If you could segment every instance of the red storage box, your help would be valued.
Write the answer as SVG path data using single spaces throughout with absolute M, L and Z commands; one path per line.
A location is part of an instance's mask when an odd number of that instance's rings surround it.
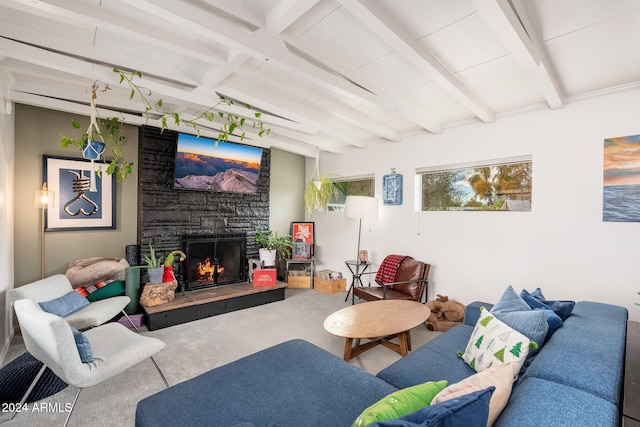
M 253 287 L 272 286 L 276 286 L 276 269 L 255 269 L 253 272 Z

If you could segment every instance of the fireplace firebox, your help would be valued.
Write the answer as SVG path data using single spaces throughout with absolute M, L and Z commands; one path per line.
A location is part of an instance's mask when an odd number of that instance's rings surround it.
M 219 234 L 195 235 L 183 236 L 182 241 L 183 250 L 186 256 L 186 261 L 180 264 L 180 275 L 182 279 L 184 291 L 247 281 L 246 260 L 246 233 L 221 233 Z

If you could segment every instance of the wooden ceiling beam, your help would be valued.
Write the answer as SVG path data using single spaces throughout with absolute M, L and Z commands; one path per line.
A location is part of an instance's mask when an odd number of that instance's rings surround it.
M 452 73 L 436 58 L 407 33 L 403 26 L 395 20 L 377 2 L 369 2 L 365 5 L 359 0 L 338 0 L 338 2 L 356 18 L 379 36 L 405 58 L 426 74 L 435 82 L 455 98 L 484 122 L 494 122 L 494 113 L 484 105 L 477 96 L 473 93 Z
M 522 69 L 531 73 L 532 77 L 550 108 L 554 109 L 561 108 L 563 104 L 561 93 L 557 79 L 554 73 L 553 68 L 537 36 L 524 7 L 519 0 L 512 0 L 511 4 L 508 0 L 471 0 L 480 15 L 515 59 Z M 512 3 L 516 10 L 511 7 Z

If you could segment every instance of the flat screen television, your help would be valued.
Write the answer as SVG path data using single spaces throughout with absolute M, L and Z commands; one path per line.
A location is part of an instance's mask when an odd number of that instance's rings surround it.
M 204 191 L 247 193 L 255 193 L 257 188 L 263 149 L 238 143 L 219 141 L 209 138 L 199 137 L 179 132 L 175 160 L 173 189 Z

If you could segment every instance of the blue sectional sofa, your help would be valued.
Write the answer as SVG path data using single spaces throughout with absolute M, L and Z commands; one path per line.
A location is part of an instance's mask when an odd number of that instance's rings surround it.
M 474 303 L 467 306 L 464 324 L 454 327 L 373 376 L 306 341 L 294 340 L 277 345 L 208 372 L 146 398 L 138 403 L 135 422 L 136 427 L 178 426 L 313 426 L 349 426 L 364 409 L 396 390 L 429 381 L 447 380 L 450 385 L 476 373 L 456 353 L 465 349 L 479 315 L 481 304 L 490 309 L 490 304 Z M 627 314 L 626 308 L 594 302 L 578 302 L 570 315 L 536 355 L 529 359 L 514 385 L 508 403 L 495 424 L 499 427 L 512 426 L 619 426 L 621 418 Z

